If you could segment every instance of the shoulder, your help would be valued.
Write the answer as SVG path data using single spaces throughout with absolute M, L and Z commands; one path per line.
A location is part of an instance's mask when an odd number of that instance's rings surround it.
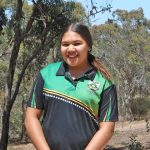
M 97 75 L 96 73 L 97 77 L 97 79 L 98 79 L 100 83 L 103 88 L 103 90 L 104 90 L 113 85 L 114 85 L 114 84 L 113 80 L 108 80 L 101 72 L 97 71 Z
M 58 70 L 62 62 L 58 62 L 54 63 L 51 63 L 41 69 L 40 72 L 41 75 L 44 76 L 50 73 L 53 74 L 51 73 L 56 73 Z
M 57 62 L 55 63 L 51 63 L 46 66 L 39 71 L 42 73 L 44 73 L 50 70 L 57 70 L 60 66 L 61 62 Z

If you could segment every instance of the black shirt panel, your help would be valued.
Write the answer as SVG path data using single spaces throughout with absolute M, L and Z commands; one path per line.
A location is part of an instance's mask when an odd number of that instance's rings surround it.
M 103 122 L 101 121 L 118 121 L 118 108 L 117 93 L 115 85 L 111 85 L 111 86 L 104 90 L 101 96 L 100 106 L 99 111 L 99 118 L 103 118 L 105 119 L 99 121 Z

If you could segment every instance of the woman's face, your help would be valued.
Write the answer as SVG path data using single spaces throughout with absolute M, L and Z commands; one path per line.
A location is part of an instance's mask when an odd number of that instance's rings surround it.
M 87 59 L 89 47 L 85 40 L 80 36 L 81 35 L 77 33 L 72 31 L 68 31 L 63 35 L 61 43 L 61 52 L 64 60 L 69 66 L 69 67 L 82 69 L 83 68 L 88 66 L 88 57 Z

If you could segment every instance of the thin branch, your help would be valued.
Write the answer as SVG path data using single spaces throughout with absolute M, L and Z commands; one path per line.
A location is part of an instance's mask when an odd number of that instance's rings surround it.
M 118 75 L 119 78 L 121 78 L 121 75 L 119 74 L 121 74 L 115 65 L 105 57 L 102 58 L 114 69 L 112 70 L 116 70 L 115 71 Z M 101 59 L 101 58 L 100 57 L 100 59 Z
M 26 70 L 28 66 L 31 62 L 36 56 L 37 55 L 40 53 L 44 46 L 44 41 L 42 42 L 40 47 L 34 51 L 33 55 L 27 60 L 23 67 L 21 72 L 18 76 L 18 81 L 17 81 L 14 93 L 11 99 L 11 103 L 13 103 L 16 98 L 16 97 L 18 93 L 21 82 L 24 75 L 25 71 Z
M 86 16 L 86 18 L 90 18 L 88 17 L 94 16 L 99 13 L 102 13 L 106 11 L 111 11 L 109 10 L 113 7 L 109 6 L 108 7 L 104 7 L 100 10 L 98 11 L 96 7 L 92 7 L 92 9 L 89 14 L 89 15 Z M 93 12 L 93 10 L 94 10 L 94 11 Z
M 41 45 L 38 49 L 37 47 L 36 49 L 32 55 L 26 62 L 22 68 L 22 70 L 20 74 L 18 76 L 18 81 L 17 81 L 14 93 L 11 99 L 11 103 L 13 103 L 16 98 L 17 94 L 18 94 L 20 85 L 23 77 L 25 73 L 25 69 L 26 70 L 28 66 L 32 61 L 42 50 L 44 46 L 50 43 L 50 40 L 47 40 L 46 42 L 47 37 L 46 39 L 46 35 L 45 34 L 45 38 L 41 38 L 44 40 L 41 40 Z M 57 35 L 56 35 L 52 38 L 54 39 Z M 49 39 L 51 39 L 50 37 Z
M 2 57 L 7 55 L 11 53 L 9 52 L 4 52 L 0 54 L 0 58 L 2 58 Z
M 33 15 L 32 15 L 29 20 L 27 24 L 26 28 L 22 35 L 22 40 L 30 30 L 32 27 L 34 20 L 34 19 Z

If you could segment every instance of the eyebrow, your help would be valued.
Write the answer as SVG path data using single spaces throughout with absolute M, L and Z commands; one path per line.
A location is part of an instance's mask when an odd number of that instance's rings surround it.
M 75 43 L 76 42 L 83 42 L 79 40 L 74 40 L 76 41 L 71 41 L 71 42 Z M 61 43 L 70 43 L 70 41 L 62 41 Z

